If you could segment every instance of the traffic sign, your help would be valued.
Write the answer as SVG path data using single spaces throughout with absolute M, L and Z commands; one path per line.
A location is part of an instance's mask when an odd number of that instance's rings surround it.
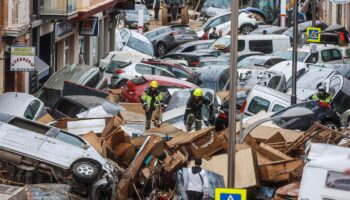
M 247 200 L 247 191 L 244 189 L 236 189 L 220 188 L 216 188 L 215 191 L 215 200 Z
M 307 42 L 311 42 L 318 43 L 321 41 L 321 35 L 319 33 L 321 32 L 321 28 L 312 27 L 308 27 L 306 33 L 308 40 L 307 38 Z

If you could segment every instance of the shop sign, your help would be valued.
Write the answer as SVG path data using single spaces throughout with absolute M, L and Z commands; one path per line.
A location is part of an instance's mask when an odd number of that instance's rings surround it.
M 35 56 L 35 47 L 11 47 L 11 60 L 10 65 L 11 71 L 34 71 L 34 67 L 35 63 L 34 64 Z
M 90 17 L 80 22 L 80 30 L 79 34 L 85 36 L 98 36 L 99 32 L 99 21 L 98 17 Z
M 55 24 L 55 32 L 56 40 L 57 40 L 63 37 L 68 34 L 72 33 L 74 30 L 74 21 L 61 21 L 63 22 L 59 22 Z

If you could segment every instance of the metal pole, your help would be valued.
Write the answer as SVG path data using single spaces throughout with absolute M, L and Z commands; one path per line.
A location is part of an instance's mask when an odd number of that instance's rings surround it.
M 315 27 L 316 23 L 316 4 L 317 0 L 312 0 L 312 26 Z
M 293 49 L 292 68 L 292 90 L 291 101 L 291 105 L 297 104 L 296 103 L 296 82 L 297 64 L 297 58 L 298 40 L 298 0 L 295 0 L 294 3 L 293 14 L 294 12 L 293 27 Z
M 235 162 L 235 154 L 236 132 L 236 113 L 237 79 L 237 66 L 236 68 L 237 63 L 238 33 L 238 12 L 239 2 L 236 0 L 232 0 L 231 7 L 231 36 L 230 59 L 230 75 L 231 73 L 230 80 L 230 84 L 229 97 L 230 95 L 229 104 L 229 129 L 228 160 L 228 188 L 234 188 Z

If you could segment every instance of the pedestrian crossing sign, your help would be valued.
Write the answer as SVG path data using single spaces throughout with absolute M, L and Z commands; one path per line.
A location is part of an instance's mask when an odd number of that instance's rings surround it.
M 319 33 L 321 32 L 321 28 L 312 27 L 308 27 L 306 33 L 307 39 L 308 37 L 307 42 L 319 43 L 321 40 L 321 35 Z
M 220 188 L 216 188 L 215 191 L 215 200 L 247 200 L 247 191 L 244 189 L 238 189 Z

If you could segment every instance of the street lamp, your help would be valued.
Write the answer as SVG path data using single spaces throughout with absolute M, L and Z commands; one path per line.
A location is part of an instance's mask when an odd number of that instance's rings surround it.
M 314 112 L 308 109 L 300 107 L 295 107 L 286 111 L 282 114 L 278 116 L 261 119 L 248 126 L 245 130 L 244 128 L 242 135 L 241 133 L 240 143 L 243 143 L 245 139 L 252 130 L 263 123 L 268 122 L 266 121 L 278 120 L 294 118 L 299 117 L 304 117 L 309 116 L 314 114 Z

